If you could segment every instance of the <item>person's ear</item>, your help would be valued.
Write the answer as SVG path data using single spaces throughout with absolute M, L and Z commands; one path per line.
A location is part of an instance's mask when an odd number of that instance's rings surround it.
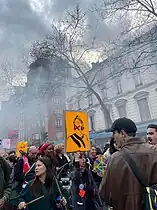
M 126 134 L 124 130 L 122 130 L 121 133 L 123 138 L 127 137 L 126 136 L 125 134 Z

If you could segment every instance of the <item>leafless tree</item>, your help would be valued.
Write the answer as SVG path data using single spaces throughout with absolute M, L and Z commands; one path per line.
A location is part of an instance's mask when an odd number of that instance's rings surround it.
M 1 88 L 2 92 L 2 98 L 5 100 L 9 98 L 9 96 L 13 94 L 14 92 L 14 82 L 15 76 L 16 78 L 15 72 L 12 66 L 10 66 L 10 65 L 7 59 L 3 61 L 4 62 L 0 65 L 1 81 L 1 86 L 3 86 L 3 88 Z
M 87 32 L 91 31 L 91 27 L 87 24 L 86 17 L 86 13 L 82 12 L 78 4 L 75 9 L 71 12 L 67 12 L 65 16 L 62 21 L 57 24 L 52 26 L 52 33 L 47 36 L 43 41 L 38 41 L 33 44 L 31 52 L 31 56 L 37 58 L 52 58 L 56 57 L 62 59 L 68 66 L 71 70 L 72 73 L 75 77 L 80 79 L 84 83 L 83 88 L 86 89 L 96 97 L 102 109 L 107 127 L 111 125 L 112 121 L 110 115 L 110 111 L 106 106 L 101 96 L 95 89 L 93 85 L 96 77 L 99 71 L 97 71 L 92 74 L 87 74 L 87 72 L 91 70 L 91 66 L 86 61 L 89 57 L 91 52 L 96 51 L 97 47 L 95 44 L 96 37 L 93 37 L 90 44 L 85 41 L 85 36 Z
M 107 9 L 114 9 L 114 13 L 116 11 L 122 10 L 129 11 L 134 11 L 147 13 L 152 14 L 152 15 L 157 17 L 156 6 L 156 1 L 152 0 L 129 0 L 131 1 L 123 0 L 106 0 L 108 1 L 103 0 L 105 6 L 107 6 L 106 10 Z
M 102 0 L 101 8 L 97 8 L 96 11 L 100 13 L 102 18 L 105 20 L 120 20 L 122 24 L 127 22 L 126 27 L 123 28 L 119 37 L 115 40 L 111 54 L 113 51 L 117 51 L 113 57 L 113 61 L 118 59 L 121 63 L 123 57 L 128 56 L 136 52 L 136 57 L 132 58 L 132 64 L 128 66 L 123 65 L 122 71 L 128 70 L 132 71 L 137 69 L 141 69 L 153 66 L 157 64 L 155 58 L 157 55 L 157 25 L 157 2 L 154 0 L 129 0 L 131 1 L 125 0 Z

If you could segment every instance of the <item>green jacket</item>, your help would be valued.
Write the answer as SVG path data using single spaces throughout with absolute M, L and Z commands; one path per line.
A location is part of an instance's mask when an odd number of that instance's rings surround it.
M 11 188 L 12 188 L 10 176 L 11 176 L 11 168 L 9 164 L 4 158 L 0 157 L 0 199 L 5 196 L 8 201 L 11 192 Z
M 53 191 L 53 195 L 51 199 L 47 194 L 47 190 L 44 184 L 42 186 L 43 191 L 41 195 L 41 196 L 44 195 L 46 196 L 37 201 L 29 205 L 28 204 L 28 209 L 31 210 L 42 210 L 40 209 L 47 210 L 52 210 L 56 209 L 56 204 L 57 198 L 59 195 L 57 188 L 56 184 L 55 186 L 54 184 Z M 22 191 L 20 194 L 20 199 L 19 197 L 17 205 L 19 205 L 20 202 L 25 202 L 27 203 L 37 198 L 33 198 L 32 194 L 30 190 L 30 187 L 32 183 L 32 181 L 30 181 L 27 185 Z

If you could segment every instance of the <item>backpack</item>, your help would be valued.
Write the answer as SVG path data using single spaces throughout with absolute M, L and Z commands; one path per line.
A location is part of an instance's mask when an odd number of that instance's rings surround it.
M 132 171 L 139 183 L 143 186 L 144 190 L 144 200 L 145 208 L 143 209 L 148 210 L 157 210 L 157 183 L 156 185 L 148 186 L 144 183 L 146 183 L 144 179 L 141 175 L 139 170 L 135 162 L 130 155 L 131 154 L 126 153 L 122 155 L 124 156 L 123 157 L 128 164 Z

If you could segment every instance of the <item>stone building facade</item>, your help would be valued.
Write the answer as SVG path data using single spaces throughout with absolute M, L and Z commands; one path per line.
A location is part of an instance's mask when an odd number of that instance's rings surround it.
M 131 48 L 129 43 L 124 43 L 122 49 L 117 50 L 105 60 L 99 63 L 93 63 L 91 70 L 85 74 L 90 82 L 93 80 L 92 86 L 96 92 L 100 95 L 109 111 L 112 121 L 120 117 L 127 117 L 132 119 L 137 124 L 139 133 L 143 133 L 145 135 L 147 125 L 150 123 L 157 123 L 157 111 L 156 107 L 157 101 L 157 66 L 156 62 L 157 54 L 154 48 L 153 41 L 154 37 L 149 37 L 148 34 L 140 38 L 144 41 L 134 40 Z M 81 79 L 77 78 L 76 86 L 70 91 L 68 91 L 69 95 L 67 101 L 67 108 L 75 110 L 84 110 L 88 112 L 89 120 L 89 128 L 92 133 L 103 133 L 102 137 L 109 136 L 104 131 L 107 127 L 107 123 L 104 118 L 101 107 L 95 95 L 86 88 L 81 87 L 84 85 Z M 150 52 L 146 54 L 146 48 Z M 147 41 L 145 45 L 144 44 L 147 38 Z

